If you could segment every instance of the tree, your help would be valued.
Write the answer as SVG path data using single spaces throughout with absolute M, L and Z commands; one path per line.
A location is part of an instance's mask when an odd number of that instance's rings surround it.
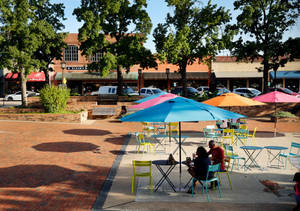
M 179 66 L 179 71 L 181 75 L 181 82 L 184 91 L 182 95 L 187 96 L 187 91 L 186 86 L 187 81 L 186 76 L 186 67 L 197 61 L 200 63 L 204 62 L 210 65 L 215 56 L 218 52 L 226 47 L 233 37 L 233 31 L 229 31 L 225 30 L 225 26 L 231 19 L 229 12 L 223 8 L 213 4 L 209 1 L 203 8 L 198 7 L 199 0 L 165 0 L 169 7 L 174 7 L 174 15 L 167 13 L 166 23 L 158 25 L 154 32 L 155 43 L 157 52 L 162 63 L 166 61 Z
M 53 25 L 55 22 L 47 22 L 56 19 L 54 10 L 60 11 L 52 5 L 46 0 L 2 0 L 0 3 L 0 48 L 2 53 L 0 59 L 0 64 L 2 68 L 6 68 L 19 73 L 21 79 L 22 101 L 22 106 L 27 106 L 26 85 L 27 77 L 32 71 L 47 67 L 47 63 L 40 55 L 44 53 L 49 55 L 53 49 L 51 43 L 48 43 L 49 37 L 53 35 L 54 29 L 61 26 L 61 24 Z M 62 4 L 57 7 L 63 8 Z M 61 53 L 61 49 L 59 45 L 59 49 Z
M 241 14 L 237 18 L 237 24 L 233 25 L 233 29 L 239 30 L 240 36 L 237 41 L 233 43 L 232 53 L 238 60 L 244 60 L 253 62 L 256 59 L 262 59 L 262 63 L 263 67 L 258 69 L 259 71 L 263 71 L 263 92 L 267 91 L 268 74 L 270 70 L 276 71 L 280 66 L 284 66 L 287 62 L 292 60 L 294 56 L 290 57 L 295 52 L 291 52 L 292 48 L 286 48 L 291 41 L 285 42 L 283 40 L 283 35 L 290 27 L 294 25 L 299 16 L 300 2 L 299 0 L 246 0 L 236 0 L 234 3 L 235 10 L 242 10 Z M 250 39 L 245 41 L 243 39 L 243 35 L 250 36 Z
M 156 66 L 156 63 L 152 55 L 150 50 L 146 49 L 142 44 L 146 41 L 146 37 L 150 31 L 152 26 L 151 21 L 147 13 L 144 9 L 147 5 L 145 0 L 136 0 L 132 1 L 126 0 L 104 0 L 100 1 L 88 0 L 81 0 L 81 7 L 75 9 L 73 13 L 77 16 L 77 20 L 85 22 L 79 30 L 79 39 L 81 43 L 80 49 L 85 56 L 90 57 L 101 53 L 102 57 L 88 65 L 88 70 L 99 72 L 102 77 L 108 75 L 110 70 L 117 69 L 118 89 L 117 94 L 122 94 L 123 79 L 122 76 L 122 67 L 128 72 L 131 66 L 138 63 L 143 68 Z

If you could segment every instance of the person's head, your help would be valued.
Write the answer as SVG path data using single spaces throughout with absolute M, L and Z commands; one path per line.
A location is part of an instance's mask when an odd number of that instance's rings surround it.
M 296 172 L 298 173 L 295 173 L 293 180 L 294 181 L 296 182 L 300 182 L 300 172 Z
M 209 147 L 210 149 L 215 148 L 216 145 L 214 140 L 210 140 L 209 143 Z
M 208 154 L 205 148 L 201 146 L 199 148 L 198 146 L 196 153 L 198 157 L 203 158 L 207 158 L 208 156 Z

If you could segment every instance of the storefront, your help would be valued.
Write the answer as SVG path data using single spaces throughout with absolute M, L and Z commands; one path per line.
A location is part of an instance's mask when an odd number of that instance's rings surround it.
M 276 81 L 276 86 L 279 87 L 287 88 L 295 92 L 299 92 L 300 88 L 300 70 L 297 70 L 293 71 L 276 71 L 276 80 L 274 71 L 271 71 L 270 73 L 270 77 L 272 81 L 272 84 L 274 84 L 275 79 Z

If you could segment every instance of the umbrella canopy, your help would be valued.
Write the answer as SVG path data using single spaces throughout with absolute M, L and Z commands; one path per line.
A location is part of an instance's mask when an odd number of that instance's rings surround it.
M 246 116 L 229 111 L 213 106 L 197 102 L 193 100 L 181 97 L 177 97 L 172 99 L 167 100 L 164 102 L 139 111 L 129 115 L 122 118 L 121 117 L 121 121 L 144 122 L 174 122 L 197 121 L 209 121 L 229 119 L 233 119 L 242 118 Z
M 276 103 L 292 102 L 299 103 L 300 103 L 300 98 L 280 92 L 276 91 L 273 91 L 253 98 L 253 99 L 258 101 L 263 102 L 275 103 L 275 115 L 276 113 L 276 107 L 277 109 Z M 276 136 L 276 128 L 277 122 L 275 119 L 274 128 L 274 136 Z
M 131 106 L 130 108 L 133 109 L 144 109 L 161 103 L 167 100 L 172 99 L 176 97 L 177 97 L 179 96 L 174 94 L 168 93 L 167 94 L 161 95 L 157 97 L 143 102 L 136 105 Z
M 300 102 L 300 98 L 277 91 L 273 91 L 253 98 L 252 99 L 262 102 L 269 102 L 274 103 L 279 102 L 277 103 L 289 102 L 293 102 L 298 103 Z
M 163 91 L 159 93 L 154 95 L 149 96 L 139 100 L 135 101 L 137 103 L 141 103 L 152 99 L 158 97 L 162 95 L 166 94 L 168 93 Z
M 226 93 L 221 95 L 210 99 L 203 102 L 202 103 L 215 106 L 250 106 L 265 105 L 264 103 L 251 99 L 244 97 L 234 93 Z
M 179 162 L 180 166 L 179 170 L 180 184 L 181 189 L 181 122 L 198 121 L 220 120 L 229 119 L 234 119 L 246 117 L 243 115 L 232 112 L 213 106 L 197 102 L 193 100 L 185 98 L 179 97 L 175 97 L 177 98 L 169 99 L 162 103 L 152 106 L 129 115 L 122 118 L 121 117 L 121 121 L 136 122 L 179 122 Z

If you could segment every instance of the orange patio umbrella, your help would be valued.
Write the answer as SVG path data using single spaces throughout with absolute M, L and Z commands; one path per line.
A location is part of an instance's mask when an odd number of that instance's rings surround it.
M 210 99 L 203 102 L 202 103 L 215 106 L 237 106 L 253 106 L 264 105 L 266 104 L 249 98 L 244 97 L 234 93 L 226 93 L 221 95 Z

